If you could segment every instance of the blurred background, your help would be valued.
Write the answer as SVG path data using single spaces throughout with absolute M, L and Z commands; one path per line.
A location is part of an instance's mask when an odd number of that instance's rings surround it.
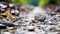
M 31 5 L 38 6 L 42 6 L 47 5 L 51 3 L 56 3 L 54 4 L 60 5 L 60 0 L 0 0 L 0 2 L 4 2 L 2 1 L 10 3 L 15 3 L 27 5 Z

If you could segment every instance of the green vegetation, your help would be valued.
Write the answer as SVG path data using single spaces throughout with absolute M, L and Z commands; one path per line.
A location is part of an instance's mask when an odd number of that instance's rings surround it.
M 26 5 L 30 5 L 41 6 L 47 5 L 49 2 L 58 2 L 56 3 L 60 4 L 60 0 L 0 0 L 1 1 L 10 2 L 14 3 L 18 3 Z

